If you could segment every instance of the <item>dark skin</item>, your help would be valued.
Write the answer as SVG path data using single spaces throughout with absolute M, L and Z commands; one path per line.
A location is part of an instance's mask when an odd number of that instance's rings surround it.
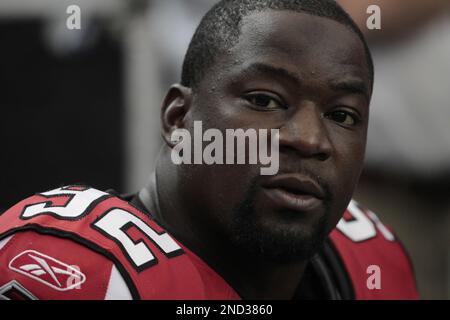
M 321 227 L 325 236 L 335 227 L 350 201 L 363 167 L 368 122 L 371 81 L 362 43 L 354 33 L 343 25 L 332 20 L 301 13 L 268 10 L 263 12 L 252 14 L 244 19 L 238 43 L 226 54 L 217 57 L 215 63 L 195 89 L 175 85 L 170 88 L 162 107 L 163 137 L 165 141 L 152 182 L 145 188 L 150 196 L 142 199 L 158 221 L 186 246 L 192 248 L 229 282 L 244 299 L 292 299 L 309 259 L 302 254 L 289 256 L 289 250 L 284 251 L 284 244 L 310 241 Z M 174 165 L 169 157 L 175 143 L 171 141 L 171 133 L 179 127 L 193 131 L 193 122 L 202 120 L 204 129 L 215 128 L 220 130 L 241 128 L 280 129 L 280 175 L 317 177 L 327 194 L 319 206 L 306 212 L 288 211 L 268 199 L 264 185 L 274 177 L 260 175 L 260 165 Z M 240 205 L 250 198 L 253 210 L 249 212 L 254 233 L 268 235 L 267 239 L 274 239 L 277 245 L 252 249 L 241 242 L 242 234 L 234 220 L 239 214 Z

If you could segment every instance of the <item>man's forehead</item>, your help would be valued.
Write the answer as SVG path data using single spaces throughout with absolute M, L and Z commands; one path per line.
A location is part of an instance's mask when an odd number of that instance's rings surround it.
M 269 64 L 284 65 L 294 73 L 312 73 L 318 75 L 322 73 L 332 77 L 334 72 L 339 77 L 357 77 L 369 81 L 369 68 L 367 64 L 364 46 L 358 36 L 346 26 L 330 19 L 297 12 L 267 10 L 262 12 L 251 14 L 243 20 L 241 34 L 238 42 L 231 51 L 234 64 L 243 66 L 255 60 L 272 62 Z
M 305 44 L 314 45 L 323 43 L 330 44 L 334 43 L 338 44 L 345 40 L 347 45 L 356 45 L 363 48 L 360 38 L 350 27 L 333 19 L 302 12 L 296 12 L 285 10 L 264 10 L 264 11 L 252 13 L 244 17 L 241 23 L 239 42 L 262 43 L 262 42 L 278 44 L 286 41 L 293 46 L 300 44 L 303 48 Z M 340 41 L 335 41 L 337 36 Z

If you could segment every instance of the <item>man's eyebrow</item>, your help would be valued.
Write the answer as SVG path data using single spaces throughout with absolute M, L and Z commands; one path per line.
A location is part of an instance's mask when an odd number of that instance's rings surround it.
M 301 86 L 303 81 L 298 75 L 284 68 L 275 66 L 265 63 L 257 62 L 249 65 L 244 71 L 245 73 L 250 72 L 255 72 L 264 73 L 273 76 L 283 77 L 294 83 L 298 86 Z M 370 99 L 370 92 L 369 88 L 366 83 L 362 80 L 358 79 L 350 79 L 348 80 L 336 81 L 331 83 L 330 85 L 333 90 L 340 91 L 346 91 L 351 93 L 360 94 L 364 95 L 367 99 Z
M 346 91 L 350 93 L 358 94 L 362 94 L 363 95 L 369 99 L 370 97 L 369 89 L 367 85 L 364 81 L 355 79 L 353 80 L 347 80 L 332 82 L 330 85 L 333 90 L 340 91 Z
M 263 63 L 255 63 L 251 64 L 246 68 L 244 72 L 256 72 L 268 74 L 268 75 L 273 76 L 283 77 L 294 83 L 299 86 L 300 86 L 302 82 L 299 76 L 296 74 L 286 69 L 281 67 L 277 67 L 269 64 Z

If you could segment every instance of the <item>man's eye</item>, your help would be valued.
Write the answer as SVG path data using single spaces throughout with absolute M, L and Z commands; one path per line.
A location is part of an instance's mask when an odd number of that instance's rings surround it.
M 255 94 L 251 95 L 248 95 L 246 99 L 252 104 L 260 108 L 272 110 L 273 109 L 279 109 L 284 108 L 281 102 L 270 96 L 263 94 Z
M 340 124 L 342 124 L 346 126 L 353 126 L 357 124 L 359 120 L 358 120 L 356 116 L 346 111 L 335 111 L 326 115 L 326 117 Z

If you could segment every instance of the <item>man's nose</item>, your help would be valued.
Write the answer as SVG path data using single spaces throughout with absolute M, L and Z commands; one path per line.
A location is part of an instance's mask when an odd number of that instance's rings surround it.
M 293 115 L 280 130 L 280 149 L 294 149 L 300 156 L 307 158 L 316 158 L 322 161 L 328 160 L 332 153 L 332 145 L 328 135 L 327 129 L 324 123 L 324 119 L 321 114 L 317 106 L 311 102 L 307 102 L 299 106 Z

